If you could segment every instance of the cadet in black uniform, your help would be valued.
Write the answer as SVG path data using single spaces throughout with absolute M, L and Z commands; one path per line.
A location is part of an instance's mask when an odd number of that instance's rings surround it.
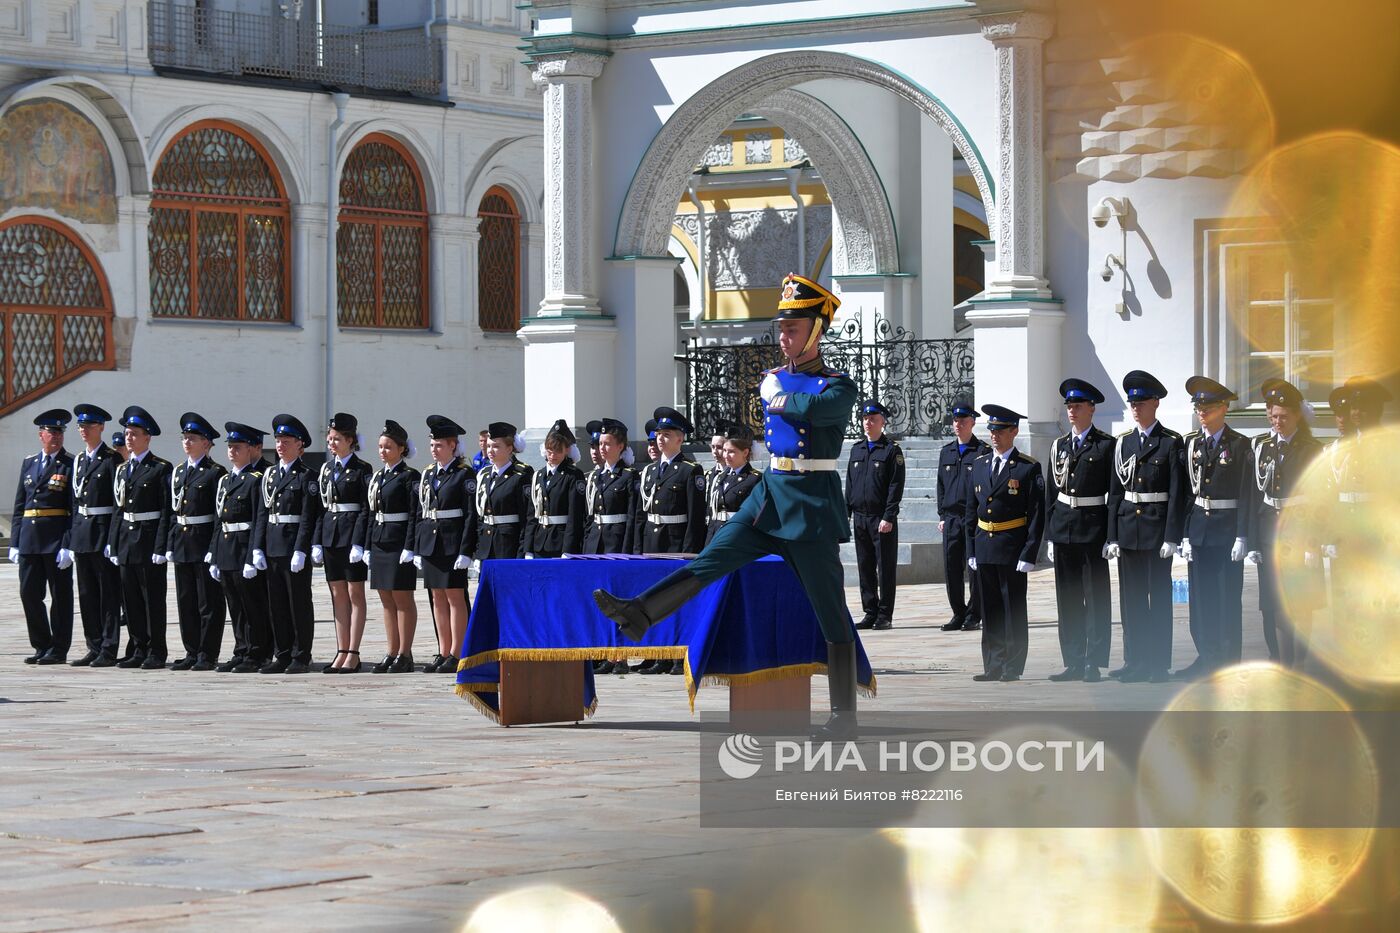
M 1186 390 L 1192 397 L 1202 429 L 1186 437 L 1185 464 L 1194 502 L 1188 512 L 1182 547 L 1186 559 L 1191 562 L 1191 632 L 1199 657 L 1175 676 L 1188 680 L 1241 660 L 1243 567 L 1255 493 L 1253 459 L 1250 441 L 1225 423 L 1229 403 L 1239 397 L 1220 383 L 1203 376 L 1194 376 L 1186 382 Z
M 278 414 L 272 421 L 278 463 L 264 471 L 261 493 L 263 508 L 259 510 L 254 541 L 254 566 L 267 571 L 269 602 L 274 644 L 274 657 L 259 673 L 304 674 L 311 669 L 314 619 L 308 555 L 314 528 L 322 513 L 313 473 L 300 459 L 312 436 L 301 421 L 290 414 Z
M 897 578 L 898 516 L 905 480 L 904 456 L 898 444 L 885 435 L 884 430 L 890 412 L 879 401 L 871 399 L 860 407 L 864 440 L 853 443 L 850 451 L 845 492 L 846 504 L 851 520 L 864 616 L 857 629 L 891 629 Z
M 121 668 L 161 669 L 166 664 L 166 604 L 167 582 L 165 549 L 171 518 L 171 464 L 150 451 L 150 438 L 160 434 L 159 423 L 142 407 L 129 405 L 121 418 L 129 454 L 126 463 L 117 469 L 115 483 L 116 513 L 109 532 L 110 559 L 119 566 L 129 637 L 127 656 L 117 664 Z
M 739 509 L 757 486 L 763 475 L 750 464 L 755 433 L 746 425 L 722 420 L 720 427 L 725 440 L 721 454 L 725 466 L 716 483 L 712 482 L 708 500 L 708 513 L 709 521 L 705 544 L 709 543 L 723 526 Z
M 463 429 L 448 417 L 432 415 L 427 418 L 433 464 L 423 471 L 419 485 L 419 511 L 415 528 L 414 564 L 422 571 L 425 587 L 429 590 L 438 641 L 438 652 L 424 668 L 425 673 L 455 673 L 458 660 L 455 654 L 464 640 L 469 610 L 466 588 L 471 559 L 467 531 L 475 506 L 476 478 L 461 453 L 460 439 Z
M 1314 549 L 1293 550 L 1278 541 L 1277 530 L 1280 515 L 1294 493 L 1295 484 L 1322 448 L 1304 417 L 1302 392 L 1286 381 L 1274 378 L 1263 383 L 1262 392 L 1272 430 L 1252 439 L 1257 497 L 1252 510 L 1252 525 L 1248 537 L 1252 550 L 1246 557 L 1257 565 L 1259 593 L 1258 600 L 1270 659 L 1294 669 L 1301 669 L 1305 660 L 1312 602 L 1322 591 L 1320 522 L 1309 522 Z M 1280 575 L 1288 574 L 1290 592 L 1300 597 L 1291 607 L 1283 604 Z M 1297 509 L 1307 503 L 1296 501 L 1291 508 Z M 1296 615 L 1290 618 L 1290 607 Z
M 589 472 L 603 465 L 603 460 L 599 448 L 599 441 L 602 423 L 600 420 L 593 420 L 588 422 L 585 428 L 588 435 L 588 445 L 590 461 Z
M 70 548 L 73 552 L 78 599 L 87 650 L 82 658 L 69 662 L 74 666 L 115 667 L 121 638 L 120 573 L 104 555 L 115 511 L 114 490 L 115 471 L 124 459 L 104 442 L 104 432 L 111 415 L 96 405 L 80 404 L 74 408 L 75 419 L 86 449 L 75 456 L 73 487 L 75 509 L 70 537 Z
M 416 630 L 417 610 L 414 595 L 417 579 L 413 548 L 417 522 L 420 473 L 405 462 L 412 448 L 406 430 L 395 421 L 387 420 L 378 440 L 379 456 L 384 465 L 370 480 L 367 492 L 369 523 L 368 561 L 371 586 L 378 592 L 384 613 L 387 653 L 372 669 L 372 673 L 406 673 L 414 670 L 412 647 Z
M 584 507 L 585 479 L 576 463 L 578 455 L 575 437 L 566 422 L 560 418 L 551 428 L 542 445 L 547 467 L 536 472 L 531 483 L 531 513 L 523 547 L 526 554 L 539 558 L 556 558 L 566 553 L 581 554 L 584 528 L 585 511 Z
M 534 469 L 515 458 L 518 448 L 515 426 L 504 422 L 494 422 L 488 425 L 487 465 L 478 472 L 476 479 L 475 508 L 468 526 L 468 550 L 478 562 L 493 559 L 516 559 L 525 557 L 525 537 L 530 514 L 530 496 Z
M 943 631 L 976 630 L 981 628 L 982 613 L 978 576 L 974 573 L 967 573 L 965 496 L 965 487 L 975 459 L 990 449 L 986 443 L 973 435 L 973 427 L 980 414 L 969 402 L 961 401 L 954 404 L 950 414 L 956 439 L 941 448 L 936 483 L 940 535 L 942 535 L 946 594 L 952 614 L 951 619 L 941 627 Z M 970 586 L 970 600 L 965 596 L 964 581 L 966 575 Z
M 1050 480 L 1047 484 L 1046 535 L 1049 559 L 1054 563 L 1060 646 L 1065 669 L 1049 680 L 1097 682 L 1101 679 L 1100 669 L 1108 667 L 1111 642 L 1111 593 L 1107 555 L 1108 499 L 1114 438 L 1092 424 L 1095 408 L 1105 397 L 1095 386 L 1081 379 L 1067 379 L 1059 387 L 1066 409 L 1071 431 L 1052 443 Z
M 972 679 L 979 681 L 1017 681 L 1024 670 L 1028 645 L 1027 574 L 1032 570 L 1039 550 L 1044 521 L 1044 483 L 1039 463 L 1014 447 L 1022 415 L 998 405 L 985 405 L 993 449 L 975 460 L 966 490 L 965 511 L 968 521 L 965 537 L 969 567 L 978 574 L 981 588 L 984 627 L 982 636 L 983 672 Z
M 584 554 L 607 554 L 632 553 L 636 511 L 640 500 L 638 490 L 639 474 L 631 465 L 632 453 L 628 446 L 627 427 L 622 422 L 605 417 L 598 424 L 598 447 L 602 464 L 588 476 L 585 489 L 586 522 L 583 549 Z
M 321 670 L 323 674 L 356 673 L 361 669 L 359 651 L 366 623 L 365 583 L 369 569 L 364 560 L 368 532 L 367 489 L 372 470 L 357 454 L 360 447 L 357 419 L 351 414 L 337 413 L 330 419 L 326 434 L 327 459 L 319 468 L 316 484 L 322 507 L 312 538 L 312 560 L 323 566 L 331 600 L 336 629 L 337 649 L 335 658 Z
M 20 594 L 34 655 L 25 659 L 26 664 L 60 664 L 66 661 L 72 638 L 73 556 L 70 544 L 74 496 L 73 485 L 73 458 L 63 450 L 64 430 L 71 417 L 66 409 L 50 409 L 33 420 L 39 428 L 40 452 L 23 460 L 12 516 L 12 543 L 9 550 L 10 561 L 19 564 Z M 46 609 L 44 601 L 47 592 L 50 602 Z
M 174 568 L 178 620 L 185 656 L 172 665 L 172 670 L 214 670 L 218 662 L 225 623 L 226 601 L 220 581 L 222 573 L 212 562 L 211 545 L 217 519 L 216 499 L 219 482 L 227 471 L 208 456 L 213 441 L 221 436 L 203 417 L 193 412 L 185 412 L 180 419 L 185 460 L 173 469 L 171 477 L 172 520 L 165 545 L 165 555 Z
M 262 431 L 242 423 L 225 422 L 226 453 L 232 469 L 219 479 L 215 497 L 216 525 L 210 547 L 212 572 L 216 570 L 224 592 L 234 639 L 233 655 L 215 668 L 221 672 L 254 673 L 271 660 L 272 636 L 269 617 L 268 584 L 264 574 L 253 563 L 252 545 L 257 518 L 262 508 L 262 485 L 265 466 L 261 459 Z
M 1172 560 L 1179 547 L 1190 503 L 1184 469 L 1184 441 L 1181 435 L 1157 422 L 1157 411 L 1168 390 L 1153 375 L 1134 369 L 1121 381 L 1136 427 L 1118 436 L 1114 448 L 1114 468 L 1110 483 L 1106 555 L 1118 559 L 1124 666 L 1110 674 L 1125 682 L 1165 682 L 1169 677 L 1172 649 Z
M 1321 529 L 1324 542 L 1322 553 L 1329 569 L 1332 610 L 1339 626 L 1345 627 L 1344 619 L 1354 611 L 1370 612 L 1371 589 L 1367 580 L 1357 576 L 1364 571 L 1365 561 L 1355 561 L 1358 547 L 1369 546 L 1357 531 L 1360 514 L 1374 507 L 1371 500 L 1386 481 L 1380 473 L 1392 467 L 1382 459 L 1362 455 L 1365 445 L 1363 438 L 1380 425 L 1385 405 L 1393 398 L 1387 389 L 1372 379 L 1364 377 L 1352 377 L 1330 394 L 1329 403 L 1333 410 L 1339 435 L 1325 450 L 1328 503 L 1328 512 Z

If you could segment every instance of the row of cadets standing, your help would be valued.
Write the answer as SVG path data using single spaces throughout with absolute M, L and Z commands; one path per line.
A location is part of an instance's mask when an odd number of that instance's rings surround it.
M 419 506 L 419 492 L 422 474 L 406 462 L 413 452 L 407 431 L 396 421 L 387 419 L 378 439 L 379 455 L 384 464 L 371 476 L 366 490 L 367 542 L 370 586 L 378 592 L 383 610 L 386 636 L 386 655 L 371 669 L 375 673 L 407 673 L 415 670 L 412 648 L 417 624 L 417 610 L 414 594 L 417 584 L 417 568 L 414 564 Z
M 438 652 L 425 668 L 426 673 L 455 672 L 458 659 L 455 654 L 464 639 L 469 611 L 467 591 L 471 546 L 468 529 L 476 501 L 478 474 L 471 470 L 461 451 L 460 437 L 465 431 L 451 419 L 438 414 L 427 418 L 433 463 L 422 472 L 418 487 L 419 511 L 416 529 L 413 563 L 421 572 L 429 593 L 438 642 Z
M 162 669 L 167 659 L 166 628 L 166 603 L 167 585 L 165 547 L 171 516 L 171 464 L 150 451 L 151 438 L 162 433 L 155 419 L 140 406 L 128 406 L 121 419 L 129 455 L 124 465 L 115 472 L 114 493 L 116 512 L 110 526 L 105 555 L 119 568 L 123 600 L 129 633 L 127 655 L 116 665 L 123 668 Z
M 476 475 L 475 508 L 470 512 L 465 550 L 479 561 L 522 558 L 526 555 L 527 529 L 531 512 L 531 492 L 534 469 L 515 458 L 522 448 L 515 426 L 505 422 L 493 422 L 488 426 L 487 463 Z
M 218 480 L 215 496 L 216 525 L 209 545 L 210 573 L 222 586 L 234 640 L 232 655 L 216 667 L 219 672 L 256 673 L 272 661 L 273 645 L 266 576 L 254 565 L 253 550 L 254 529 L 261 509 L 263 475 L 270 465 L 262 459 L 263 431 L 241 423 L 225 422 L 226 451 L 232 468 Z
M 301 458 L 312 437 L 300 419 L 286 413 L 275 416 L 272 423 L 277 462 L 263 472 L 261 492 L 262 507 L 255 523 L 252 555 L 254 568 L 266 571 L 273 646 L 273 657 L 260 671 L 264 673 L 299 674 L 309 672 L 314 625 L 310 572 L 306 572 L 312 537 L 323 512 L 313 473 Z
M 851 521 L 864 617 L 855 628 L 885 630 L 892 628 L 896 588 L 898 538 L 898 518 L 905 480 L 904 456 L 899 444 L 886 436 L 884 430 L 890 412 L 877 400 L 871 399 L 863 403 L 860 410 L 864 440 L 851 444 L 845 490 L 846 508 Z
M 955 438 L 940 450 L 936 484 L 939 530 L 943 539 L 943 556 L 946 594 L 953 615 L 941 628 L 945 631 L 973 631 L 981 628 L 982 618 L 980 587 L 977 573 L 967 573 L 967 523 L 976 519 L 966 511 L 967 489 L 974 461 L 990 449 L 988 444 L 973 434 L 973 429 L 980 412 L 967 401 L 958 401 L 952 406 L 951 417 Z M 963 586 L 966 576 L 969 587 Z
M 208 560 L 217 520 L 216 502 L 219 483 L 227 471 L 209 456 L 213 441 L 221 436 L 203 417 L 192 411 L 181 414 L 180 423 L 185 459 L 171 470 L 170 487 L 172 519 L 164 547 L 166 560 L 172 565 L 176 594 L 177 615 L 184 655 L 171 666 L 173 670 L 214 670 L 219 658 L 226 618 L 226 598 L 217 574 L 210 575 Z

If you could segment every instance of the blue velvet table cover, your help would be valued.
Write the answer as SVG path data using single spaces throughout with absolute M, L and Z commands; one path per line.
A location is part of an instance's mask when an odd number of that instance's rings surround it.
M 592 660 L 684 659 L 685 682 L 692 709 L 699 685 L 707 683 L 735 685 L 809 676 L 826 671 L 826 644 L 808 598 L 789 566 L 778 556 L 762 558 L 711 584 L 676 613 L 651 628 L 640 643 L 631 642 L 597 609 L 591 594 L 599 586 L 619 596 L 634 596 L 685 564 L 673 559 L 615 559 L 492 560 L 484 562 L 460 655 L 455 691 L 488 717 L 499 722 L 500 661 L 577 661 L 584 665 L 584 694 L 580 697 L 579 718 L 593 715 L 597 705 Z M 874 695 L 875 683 L 868 659 L 857 637 L 857 680 L 863 694 Z

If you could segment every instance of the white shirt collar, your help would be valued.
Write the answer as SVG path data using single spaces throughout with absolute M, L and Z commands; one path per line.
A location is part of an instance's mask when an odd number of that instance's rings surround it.
M 102 442 L 98 443 L 97 447 L 85 450 L 86 455 L 89 459 L 93 459 L 102 448 Z
M 129 458 L 128 462 L 133 463 L 141 463 L 149 453 L 149 448 L 140 455 L 132 454 Z
M 187 457 L 187 464 L 188 468 L 192 469 L 197 468 L 199 464 L 205 458 L 202 456 L 197 459 L 192 459 Z
M 1081 431 L 1073 436 L 1079 439 L 1081 443 L 1085 442 L 1089 433 L 1093 430 L 1093 426 L 1092 424 Z
M 346 467 L 353 454 L 351 453 L 342 458 L 338 457 L 336 459 L 342 468 Z
M 1137 426 L 1138 433 L 1144 438 L 1148 436 L 1155 430 L 1157 424 L 1156 420 L 1149 425 L 1145 426 Z
M 289 471 L 291 470 L 293 465 L 296 461 L 283 461 L 279 459 L 279 464 L 284 470 Z
M 1218 443 L 1224 431 L 1226 426 L 1222 424 L 1222 427 L 1216 432 L 1207 436 Z

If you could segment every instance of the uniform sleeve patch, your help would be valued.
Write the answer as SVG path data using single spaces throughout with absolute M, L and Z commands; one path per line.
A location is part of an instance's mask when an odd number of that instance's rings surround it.
M 697 488 L 703 491 L 705 488 L 706 483 L 704 475 L 697 475 L 695 482 Z

